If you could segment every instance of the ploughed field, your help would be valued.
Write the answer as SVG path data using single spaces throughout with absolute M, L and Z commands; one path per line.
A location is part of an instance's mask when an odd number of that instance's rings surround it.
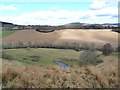
M 11 44 L 18 43 L 20 41 L 24 43 L 24 44 L 28 44 L 26 43 L 31 42 L 32 44 L 39 43 L 45 43 L 59 45 L 65 42 L 71 43 L 75 43 L 75 42 L 80 44 L 87 43 L 89 44 L 92 43 L 99 45 L 103 45 L 105 43 L 109 43 L 116 47 L 118 44 L 118 33 L 114 32 L 113 32 L 110 30 L 101 30 L 103 29 L 98 30 L 94 29 L 96 30 L 88 29 L 85 30 L 81 29 L 67 29 L 65 30 L 57 30 L 53 32 L 45 33 L 40 32 L 33 30 L 19 30 L 15 32 L 10 35 L 3 38 L 3 42 L 4 44 L 13 43 Z

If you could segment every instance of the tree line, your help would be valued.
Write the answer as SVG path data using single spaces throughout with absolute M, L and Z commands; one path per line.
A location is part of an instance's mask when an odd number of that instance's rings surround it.
M 54 30 L 67 29 L 113 29 L 114 27 L 107 26 L 99 25 L 89 25 L 85 26 L 79 25 L 74 25 L 66 26 L 68 25 L 55 26 L 41 25 L 35 25 L 37 26 L 32 26 L 37 30 Z

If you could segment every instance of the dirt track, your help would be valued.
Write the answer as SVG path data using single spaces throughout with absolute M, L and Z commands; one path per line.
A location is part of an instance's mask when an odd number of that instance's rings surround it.
M 46 42 L 49 43 L 53 43 L 58 44 L 62 42 L 73 42 L 86 43 L 90 44 L 88 43 L 93 43 L 102 44 L 107 42 L 111 43 L 111 44 L 116 46 L 118 43 L 118 33 L 110 31 L 111 30 L 85 30 L 75 29 L 77 30 L 71 29 L 65 29 L 67 30 L 62 30 L 56 31 L 49 33 L 44 33 L 38 32 L 34 30 L 21 30 L 17 31 L 9 36 L 4 38 L 3 39 L 3 43 L 16 43 L 20 41 L 24 43 L 29 43 L 27 42 L 36 43 L 42 43 Z

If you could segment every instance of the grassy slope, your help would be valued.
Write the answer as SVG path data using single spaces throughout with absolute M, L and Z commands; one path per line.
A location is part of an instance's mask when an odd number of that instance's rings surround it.
M 1 30 L 3 31 L 0 31 L 0 39 L 2 37 L 3 38 L 10 35 L 16 31 L 5 30 Z
M 32 49 L 28 51 L 29 50 L 23 49 L 19 49 L 5 50 L 8 54 L 12 55 L 16 60 L 11 61 L 5 60 L 4 59 L 2 63 L 3 67 L 3 70 L 2 74 L 3 78 L 3 87 L 26 87 L 46 88 L 54 88 L 59 87 L 57 88 L 64 87 L 68 88 L 66 87 L 77 88 L 75 87 L 84 88 L 94 88 L 105 87 L 103 88 L 109 87 L 107 88 L 114 87 L 118 87 L 118 74 L 116 62 L 113 62 L 117 60 L 117 54 L 115 53 L 110 54 L 112 55 L 106 56 L 101 56 L 104 61 L 104 62 L 97 66 L 80 67 L 76 66 L 75 66 L 68 68 L 65 69 L 57 66 L 46 66 L 48 63 L 54 65 L 54 64 L 52 61 L 52 60 L 62 58 L 69 58 L 77 59 L 79 55 L 82 52 L 77 52 L 72 50 L 68 50 L 50 49 L 45 49 L 41 48 L 39 49 Z M 35 63 L 38 64 L 44 63 L 44 66 L 37 66 L 32 64 L 34 63 L 30 61 L 28 56 L 30 56 L 31 55 L 38 55 L 42 58 L 39 59 L 41 60 Z M 27 63 L 23 60 L 21 59 L 24 58 L 28 58 Z
M 71 65 L 75 62 L 69 61 L 66 62 L 65 59 L 78 59 L 80 52 L 78 52 L 71 50 L 66 50 L 54 49 L 50 49 L 40 48 L 38 49 L 29 49 L 31 50 L 23 49 L 13 49 L 5 50 L 6 53 L 12 56 L 14 60 L 18 60 L 25 64 L 35 64 L 50 65 L 55 65 L 53 61 L 61 61 L 65 62 L 70 65 Z M 30 55 L 31 56 L 35 56 L 33 55 L 38 56 L 40 57 L 38 61 L 31 61 Z

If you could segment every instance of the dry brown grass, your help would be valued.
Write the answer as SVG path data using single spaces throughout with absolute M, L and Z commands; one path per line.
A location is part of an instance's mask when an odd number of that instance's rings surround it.
M 86 43 L 90 44 L 91 43 L 95 43 L 99 45 L 109 42 L 110 43 L 114 46 L 118 45 L 118 33 L 110 31 L 111 30 L 89 30 L 75 29 L 77 30 L 73 29 L 69 29 L 65 30 L 60 30 L 49 33 L 44 33 L 38 32 L 34 30 L 25 30 L 17 31 L 9 36 L 4 38 L 3 39 L 3 43 L 19 43 L 17 42 L 22 41 L 24 43 L 28 43 L 30 41 L 32 43 L 43 43 L 47 42 L 48 43 L 61 44 L 63 42 L 73 42 L 82 43 Z
M 28 66 L 26 67 L 7 67 L 7 68 L 3 70 L 2 75 L 3 83 L 3 87 L 18 87 L 16 88 L 21 87 L 31 88 L 29 87 L 36 88 L 71 88 L 109 88 L 118 87 L 118 78 L 117 69 L 114 68 L 110 70 L 105 71 L 95 67 L 96 66 L 79 67 L 65 68 L 67 69 L 56 66 L 42 66 L 44 67 L 36 66 Z

